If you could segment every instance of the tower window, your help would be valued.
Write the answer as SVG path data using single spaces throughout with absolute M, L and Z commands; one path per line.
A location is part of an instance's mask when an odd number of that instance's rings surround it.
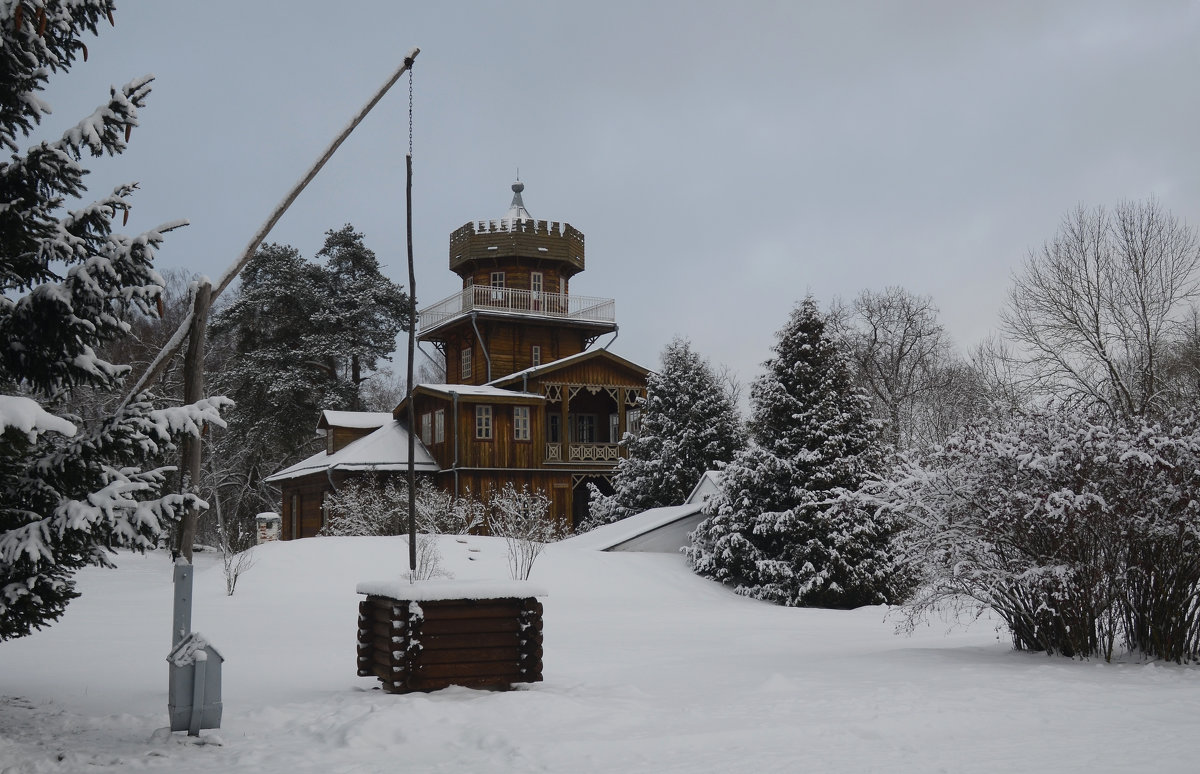
M 533 345 L 531 349 L 531 365 L 536 367 L 541 365 L 541 347 L 538 345 Z
M 432 443 L 432 418 L 430 413 L 426 412 L 421 415 L 421 440 L 423 444 L 428 445 Z
M 493 271 L 490 275 L 490 285 L 494 288 L 503 288 L 505 285 L 505 273 L 502 271 Z
M 444 409 L 438 409 L 434 414 L 434 443 L 441 443 L 445 441 L 445 413 Z
M 461 378 L 465 380 L 472 378 L 472 352 L 470 348 L 462 350 L 461 356 Z
M 490 439 L 493 437 L 492 418 L 492 406 L 488 405 L 480 405 L 476 407 L 476 439 Z

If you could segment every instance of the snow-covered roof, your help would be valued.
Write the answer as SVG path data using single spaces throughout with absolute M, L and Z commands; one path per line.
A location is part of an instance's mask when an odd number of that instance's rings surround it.
M 686 503 L 704 503 L 713 494 L 720 489 L 722 476 L 721 471 L 713 470 L 707 470 L 702 476 L 687 498 Z
M 599 527 L 583 534 L 561 541 L 561 545 L 576 549 L 604 551 L 667 525 L 694 515 L 702 510 L 704 503 L 688 503 L 683 505 L 654 508 L 610 524 Z
M 408 432 L 399 421 L 392 420 L 373 432 L 348 444 L 333 454 L 321 452 L 267 477 L 266 482 L 275 482 L 323 472 L 327 470 L 356 471 L 392 471 L 407 470 Z M 426 472 L 437 472 L 439 468 L 435 460 L 418 438 L 414 438 L 415 444 L 415 470 Z
M 563 367 L 576 361 L 580 361 L 599 356 L 606 356 L 637 370 L 650 374 L 650 370 L 619 356 L 605 349 L 597 349 L 595 350 L 588 350 L 524 369 L 490 381 L 487 385 L 510 383 L 527 376 L 531 376 Z
M 318 423 L 318 429 L 326 429 L 332 427 L 363 429 L 381 427 L 393 419 L 391 412 L 364 412 L 324 410 Z
M 420 384 L 417 388 L 449 396 L 452 392 L 464 397 L 475 397 L 509 399 L 516 397 L 539 400 L 544 400 L 543 396 L 532 393 L 516 391 L 485 385 L 480 386 L 459 384 Z

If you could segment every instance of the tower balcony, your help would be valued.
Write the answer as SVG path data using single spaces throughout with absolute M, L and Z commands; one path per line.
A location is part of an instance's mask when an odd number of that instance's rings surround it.
M 437 330 L 473 313 L 506 316 L 522 319 L 564 322 L 610 329 L 615 325 L 615 301 L 611 299 L 556 293 L 538 292 L 522 289 L 473 285 L 418 311 L 418 336 L 423 339 Z

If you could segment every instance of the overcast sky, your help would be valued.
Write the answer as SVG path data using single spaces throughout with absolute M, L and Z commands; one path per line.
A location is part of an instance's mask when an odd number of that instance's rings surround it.
M 97 194 L 119 181 L 139 180 L 128 232 L 183 217 L 192 225 L 167 237 L 158 265 L 218 276 L 236 257 L 270 210 L 413 46 L 421 49 L 415 68 L 414 224 L 419 304 L 431 304 L 460 288 L 448 265 L 448 233 L 470 220 L 499 217 L 507 208 L 517 167 L 534 217 L 567 221 L 585 233 L 587 270 L 570 284 L 574 293 L 615 298 L 620 332 L 612 351 L 653 368 L 671 336 L 686 335 L 700 352 L 751 380 L 793 304 L 810 291 L 821 303 L 894 284 L 933 298 L 946 328 L 963 351 L 994 329 L 1011 277 L 1029 251 L 1053 235 L 1068 209 L 1156 196 L 1176 216 L 1200 225 L 1200 2 L 1061 2 L 444 2 L 260 0 L 123 0 L 113 27 L 88 42 L 91 61 L 52 81 L 45 97 L 55 109 L 44 130 L 57 134 L 104 100 L 108 88 L 149 72 L 158 78 L 128 152 L 116 162 L 92 162 L 91 190 Z M 400 83 L 377 107 L 268 237 L 314 255 L 328 230 L 352 222 L 393 278 L 405 285 L 404 156 L 407 146 L 407 82 Z

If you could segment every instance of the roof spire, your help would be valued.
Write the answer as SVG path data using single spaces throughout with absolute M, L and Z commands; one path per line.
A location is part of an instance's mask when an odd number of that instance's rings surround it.
M 504 219 L 509 220 L 530 220 L 532 217 L 524 205 L 521 193 L 524 189 L 524 185 L 519 179 L 519 172 L 517 181 L 512 184 L 513 197 L 508 212 L 504 215 Z

